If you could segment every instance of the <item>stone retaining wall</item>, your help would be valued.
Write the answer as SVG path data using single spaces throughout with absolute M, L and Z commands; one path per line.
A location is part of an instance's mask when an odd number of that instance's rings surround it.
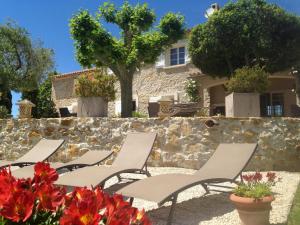
M 300 119 L 284 118 L 235 118 L 231 119 L 227 118 L 215 118 L 220 124 L 211 128 L 206 128 L 204 122 L 209 118 L 201 118 L 139 119 L 134 118 L 130 119 L 95 118 L 65 118 L 63 119 L 38 119 L 0 120 L 0 155 L 2 159 L 14 159 L 20 157 L 42 138 L 51 138 L 55 139 L 64 138 L 66 142 L 60 151 L 51 158 L 52 161 L 60 160 L 67 161 L 80 155 L 89 149 L 95 150 L 99 150 L 103 149 L 118 152 L 124 138 L 128 132 L 133 131 L 157 132 L 158 136 L 155 146 L 149 161 L 151 166 L 173 166 L 197 169 L 209 158 L 219 143 L 224 142 L 231 143 L 250 142 L 258 142 L 259 146 L 258 151 L 248 167 L 248 169 L 257 170 L 277 170 L 296 171 L 300 172 Z M 111 163 L 113 159 L 109 159 L 106 163 Z

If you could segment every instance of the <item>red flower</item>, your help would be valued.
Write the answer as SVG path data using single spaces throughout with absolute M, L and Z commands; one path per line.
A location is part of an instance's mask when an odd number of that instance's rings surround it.
M 268 178 L 268 182 L 274 182 L 276 178 L 276 174 L 273 172 L 268 172 L 266 176 Z
M 248 182 L 252 182 L 253 180 L 254 175 L 243 175 L 242 177 L 244 181 Z
M 25 190 L 19 190 L 13 194 L 3 206 L 3 207 L 0 213 L 1 215 L 2 216 L 15 222 L 23 221 L 24 223 L 31 215 L 33 210 L 34 202 L 35 198 L 33 193 L 31 191 Z
M 11 196 L 13 184 L 15 180 L 11 175 L 11 174 L 10 170 L 4 169 L 3 168 L 0 172 L 0 208 L 2 208 L 5 203 L 9 198 Z
M 137 209 L 134 215 L 134 217 L 131 223 L 131 224 L 138 225 L 140 224 L 145 225 L 151 225 L 151 223 L 149 219 L 146 215 L 144 209 L 140 211 L 138 210 Z
M 100 210 L 103 206 L 103 199 L 100 197 L 105 195 L 101 193 L 100 189 L 96 189 L 96 191 L 93 191 L 86 188 L 76 188 L 72 194 L 73 201 L 69 202 L 67 207 L 64 211 L 64 213 L 60 220 L 60 225 L 98 225 L 102 217 L 99 213 Z
M 262 174 L 258 172 L 256 172 L 253 177 L 253 181 L 256 182 L 258 182 L 262 180 Z
M 60 220 L 60 225 L 98 225 L 100 221 L 102 218 L 100 214 L 91 208 L 92 206 L 88 204 L 85 203 L 87 202 L 82 202 L 79 204 L 73 204 L 69 207 L 64 210 L 64 213 Z
M 50 163 L 38 162 L 34 167 L 35 172 L 34 177 L 34 179 L 36 183 L 40 183 L 44 181 L 44 182 L 48 183 L 52 183 L 58 179 L 58 175 L 55 169 L 51 168 L 49 164 Z
M 107 218 L 107 224 L 112 225 L 129 225 L 132 218 L 133 213 L 134 214 L 136 209 L 130 206 L 129 202 L 124 201 L 122 196 L 117 194 L 116 194 L 111 198 L 110 198 L 108 203 L 107 204 L 107 210 L 105 214 Z
M 38 187 L 38 188 L 36 192 L 37 197 L 39 200 L 38 209 L 40 209 L 52 211 L 54 212 L 63 204 L 64 200 L 65 192 L 66 192 L 64 188 L 56 187 L 52 186 L 54 185 L 49 185 L 45 183 Z

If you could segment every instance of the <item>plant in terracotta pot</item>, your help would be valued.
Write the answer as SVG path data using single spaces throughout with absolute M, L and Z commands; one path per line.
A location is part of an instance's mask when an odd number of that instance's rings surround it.
M 248 66 L 235 70 L 235 71 L 229 80 L 225 85 L 227 90 L 230 94 L 226 96 L 225 100 L 226 116 L 235 117 L 258 117 L 261 115 L 260 110 L 260 94 L 266 92 L 269 85 L 268 74 L 264 69 L 259 66 L 247 67 Z
M 78 97 L 78 110 L 77 115 L 80 117 L 103 117 L 107 116 L 108 104 L 109 101 L 113 101 L 115 98 L 115 86 L 116 78 L 112 75 L 108 75 L 105 69 L 100 69 L 93 73 L 85 74 L 78 77 L 75 81 L 75 92 Z
M 271 204 L 274 200 L 274 196 L 272 192 L 272 186 L 274 186 L 277 180 L 276 174 L 272 172 L 268 172 L 264 177 L 262 173 L 256 172 L 257 173 L 242 176 L 242 180 L 234 190 L 232 195 L 230 195 L 230 199 L 238 210 L 239 216 L 243 225 L 269 225 L 269 217 L 271 209 L 272 209 Z

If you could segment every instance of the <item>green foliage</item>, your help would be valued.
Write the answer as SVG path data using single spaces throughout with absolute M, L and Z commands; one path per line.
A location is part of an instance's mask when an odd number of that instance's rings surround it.
M 58 114 L 55 108 L 55 105 L 51 98 L 52 87 L 52 83 L 51 80 L 53 75 L 51 73 L 46 80 L 39 86 L 37 97 L 36 108 L 36 117 L 39 118 L 54 118 L 58 117 Z
M 49 49 L 43 48 L 41 42 L 32 42 L 28 33 L 25 29 L 18 26 L 12 23 L 8 23 L 0 26 L 0 65 L 1 83 L 6 84 L 9 89 L 18 90 L 28 90 L 35 89 L 40 81 L 44 79 L 49 70 L 53 65 L 53 51 Z
M 258 172 L 255 172 L 257 173 L 242 176 L 243 178 L 243 182 L 239 183 L 237 187 L 234 189 L 233 193 L 238 196 L 243 197 L 258 199 L 260 199 L 267 196 L 271 196 L 272 194 L 272 188 L 278 180 L 276 180 L 276 174 L 271 172 L 268 172 L 264 178 L 262 174 Z
M 0 26 L 0 92 L 5 93 L 10 93 L 11 90 L 26 92 L 37 89 L 38 85 L 45 77 L 53 65 L 53 51 L 42 47 L 42 43 L 38 41 L 36 42 L 32 42 L 30 36 L 26 30 L 13 23 L 7 23 Z M 7 102 L 0 105 L 6 105 L 10 112 L 11 106 Z
M 5 106 L 0 106 L 0 119 L 8 118 L 9 116 L 9 112 Z
M 259 183 L 252 186 L 249 186 L 245 184 L 240 184 L 234 191 L 234 193 L 238 196 L 252 198 L 259 199 L 266 196 L 270 196 L 272 193 L 270 186 L 263 184 L 259 184 Z
M 93 74 L 84 74 L 78 77 L 75 82 L 75 92 L 77 96 L 84 97 L 102 97 L 107 101 L 114 101 L 115 99 L 115 84 L 116 80 L 114 76 L 108 75 L 102 70 L 103 71 L 98 71 Z
M 186 83 L 185 90 L 190 102 L 199 102 L 200 100 L 200 96 L 198 88 L 198 85 L 196 81 L 191 79 L 188 79 Z
M 94 66 L 98 67 L 105 66 L 111 69 L 119 80 L 121 85 L 122 117 L 130 117 L 132 112 L 131 104 L 132 100 L 132 82 L 134 73 L 145 64 L 150 63 L 154 63 L 165 47 L 170 45 L 184 36 L 184 24 L 182 15 L 169 13 L 161 19 L 158 27 L 153 28 L 156 19 L 153 11 L 148 8 L 147 4 L 138 4 L 134 6 L 125 1 L 122 7 L 116 8 L 114 4 L 105 2 L 99 9 L 99 12 L 96 17 L 92 16 L 89 12 L 85 10 L 81 11 L 70 20 L 70 31 L 75 43 L 76 52 L 77 58 L 81 65 L 88 67 Z M 101 20 L 117 25 L 121 32 L 120 40 L 112 36 L 104 27 Z
M 294 198 L 292 207 L 291 208 L 290 215 L 289 213 L 288 221 L 287 225 L 296 225 L 300 224 L 300 184 L 297 189 L 297 191 Z
M 133 111 L 132 113 L 132 117 L 139 118 L 144 118 L 149 117 L 147 115 L 137 111 Z
M 10 90 L 4 90 L 1 92 L 0 90 L 0 106 L 5 106 L 8 111 L 9 114 L 11 114 L 12 104 L 12 95 Z M 1 86 L 0 89 L 1 91 Z
M 246 93 L 262 93 L 266 92 L 267 89 L 269 84 L 268 77 L 268 73 L 264 71 L 264 69 L 258 66 L 250 67 L 244 66 L 246 67 L 244 67 L 240 69 L 236 69 L 234 73 L 227 83 L 226 87 L 229 92 Z
M 220 11 L 216 12 L 210 17 L 206 23 L 199 25 L 192 30 L 189 46 L 189 50 L 193 63 L 205 73 L 214 76 L 222 77 L 231 75 L 235 69 L 245 66 L 252 66 L 257 64 L 265 67 L 266 71 L 271 72 L 282 71 L 298 64 L 300 60 L 300 21 L 300 17 L 286 12 L 275 4 L 269 4 L 264 0 L 238 0 L 235 2 L 231 2 L 225 5 Z

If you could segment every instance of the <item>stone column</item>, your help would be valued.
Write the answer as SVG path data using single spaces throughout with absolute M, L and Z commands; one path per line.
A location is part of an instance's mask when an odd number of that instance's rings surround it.
M 208 88 L 204 88 L 203 91 L 203 107 L 207 109 L 207 116 L 209 116 L 211 112 L 210 111 L 210 89 Z

